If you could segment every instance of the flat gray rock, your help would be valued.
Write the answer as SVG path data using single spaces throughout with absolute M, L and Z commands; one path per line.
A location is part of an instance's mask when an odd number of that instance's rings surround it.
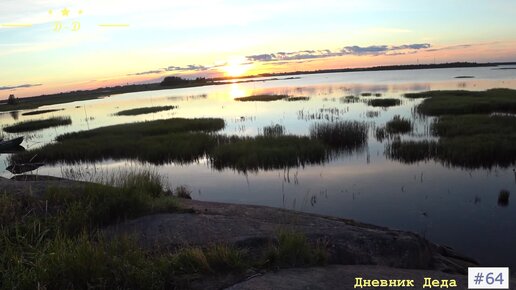
M 318 240 L 327 243 L 330 255 L 329 260 L 330 264 L 363 265 L 380 265 L 390 267 L 420 269 L 432 269 L 455 273 L 466 273 L 467 267 L 477 264 L 470 259 L 459 256 L 450 249 L 436 245 L 413 233 L 388 229 L 347 220 L 266 207 L 215 203 L 183 200 L 183 206 L 191 209 L 196 213 L 178 213 L 149 215 L 109 227 L 104 231 L 109 235 L 128 235 L 137 237 L 142 245 L 149 248 L 162 247 L 178 247 L 186 245 L 207 246 L 216 243 L 224 243 L 249 248 L 260 248 L 266 246 L 283 229 L 304 233 L 313 243 Z

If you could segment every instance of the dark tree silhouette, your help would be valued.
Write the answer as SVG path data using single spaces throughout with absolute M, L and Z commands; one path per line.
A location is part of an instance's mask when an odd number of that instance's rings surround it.
M 16 105 L 18 102 L 17 98 L 12 94 L 10 95 L 9 96 L 7 102 L 8 105 Z

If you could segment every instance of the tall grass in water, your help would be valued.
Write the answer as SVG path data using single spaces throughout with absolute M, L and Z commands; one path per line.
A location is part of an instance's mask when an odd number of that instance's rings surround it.
M 418 106 L 417 111 L 422 114 L 436 116 L 440 115 L 477 114 L 486 114 L 496 112 L 516 113 L 516 90 L 506 89 L 491 89 L 484 91 L 434 91 L 418 93 L 405 94 L 405 98 L 427 98 Z
M 487 135 L 502 135 L 508 137 L 516 135 L 516 117 L 512 116 L 498 115 L 459 115 L 455 116 L 449 115 L 451 116 L 442 116 L 436 119 L 434 123 L 431 126 L 431 131 L 434 135 L 442 137 L 450 137 L 450 138 L 462 136 Z
M 61 111 L 65 109 L 49 109 L 47 110 L 38 110 L 22 113 L 23 116 L 27 116 L 36 115 L 44 114 L 54 112 Z
M 465 167 L 482 167 L 489 168 L 495 165 L 500 166 L 508 166 L 516 162 L 516 122 L 516 118 L 512 116 L 484 115 L 460 115 L 456 116 L 441 116 L 432 124 L 431 129 L 432 133 L 440 137 L 439 146 L 439 159 L 450 164 Z
M 290 102 L 297 101 L 309 101 L 310 99 L 310 97 L 302 96 L 299 96 L 295 97 L 289 97 L 285 100 Z
M 54 117 L 49 119 L 39 120 L 35 120 L 25 121 L 19 122 L 9 126 L 3 128 L 4 131 L 10 133 L 15 133 L 28 132 L 40 130 L 53 127 L 66 126 L 72 124 L 70 117 Z
M 251 138 L 249 137 L 232 137 L 226 142 L 215 148 L 210 154 L 212 165 L 217 169 L 231 168 L 244 172 L 250 170 L 252 171 L 274 169 L 280 169 L 288 167 L 298 167 L 307 164 L 317 164 L 325 162 L 327 159 L 326 148 L 320 141 L 304 137 L 286 135 L 284 136 L 259 136 Z
M 208 133 L 224 128 L 224 121 L 220 119 L 170 119 L 111 126 L 91 130 L 61 135 L 57 139 L 57 143 L 48 144 L 41 148 L 10 156 L 12 162 L 22 163 L 30 160 L 33 156 L 37 156 L 35 161 L 48 162 L 66 162 L 71 163 L 83 161 L 101 161 L 105 159 L 133 159 L 160 164 L 173 161 L 180 163 L 192 162 L 202 157 L 219 143 L 218 137 Z
M 386 124 L 386 132 L 390 134 L 401 134 L 411 132 L 413 127 L 412 123 L 409 119 L 403 118 L 398 115 L 395 115 L 392 120 L 388 121 Z
M 401 100 L 399 99 L 387 98 L 385 99 L 372 99 L 367 101 L 367 103 L 369 106 L 376 107 L 386 107 L 397 106 L 401 104 Z
M 236 101 L 246 102 L 251 101 L 267 102 L 281 100 L 288 99 L 289 97 L 288 95 L 274 94 L 263 94 L 261 95 L 256 95 L 244 97 L 235 98 Z
M 506 167 L 515 164 L 516 160 L 516 150 L 515 146 L 516 138 L 506 138 L 502 136 L 492 135 L 478 135 L 474 136 L 461 136 L 454 138 L 441 138 L 438 142 L 434 141 L 404 141 L 396 140 L 386 146 L 386 153 L 389 158 L 406 163 L 413 163 L 426 160 L 433 159 L 446 165 L 464 168 L 491 168 L 494 166 Z
M 498 197 L 498 205 L 503 207 L 507 207 L 509 203 L 509 199 L 510 193 L 508 190 L 501 190 Z
M 440 138 L 438 142 L 434 141 L 395 141 L 387 147 L 387 156 L 404 162 L 414 162 L 432 158 L 446 165 L 467 168 L 490 168 L 494 166 L 506 167 L 516 163 L 516 117 L 504 115 L 458 115 L 456 116 L 440 116 L 431 126 L 432 133 Z
M 158 106 L 154 107 L 144 107 L 126 110 L 120 111 L 115 114 L 115 115 L 120 116 L 132 116 L 146 114 L 154 113 L 164 111 L 172 110 L 177 108 L 177 106 Z
M 402 141 L 397 139 L 392 142 L 386 146 L 386 155 L 391 159 L 401 161 L 401 162 L 410 164 L 422 161 L 428 160 L 437 156 L 437 150 L 438 146 L 436 141 Z
M 358 149 L 363 146 L 366 145 L 368 137 L 368 126 L 365 122 L 351 121 L 339 121 L 341 122 L 327 123 L 323 123 L 313 124 L 310 128 L 310 135 L 312 139 L 320 141 L 334 149 L 342 150 L 346 150 L 346 151 Z
M 263 128 L 263 135 L 269 137 L 275 137 L 284 135 L 285 129 L 285 127 L 279 124 L 274 124 L 276 125 L 267 126 Z

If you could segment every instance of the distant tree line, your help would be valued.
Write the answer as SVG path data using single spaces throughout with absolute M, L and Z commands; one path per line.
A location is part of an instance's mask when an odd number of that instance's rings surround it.
M 197 85 L 204 84 L 211 81 L 203 77 L 199 77 L 194 79 L 187 79 L 176 76 L 169 76 L 164 78 L 164 80 L 159 84 L 162 86 L 180 86 Z

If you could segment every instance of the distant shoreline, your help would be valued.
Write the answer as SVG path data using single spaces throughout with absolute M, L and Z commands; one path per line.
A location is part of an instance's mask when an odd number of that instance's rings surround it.
M 202 78 L 175 85 L 169 86 L 162 83 L 140 84 L 136 84 L 120 86 L 99 88 L 91 90 L 82 90 L 19 98 L 17 105 L 8 105 L 4 102 L 0 103 L 0 112 L 34 109 L 44 106 L 81 101 L 119 94 L 136 92 L 149 91 L 195 87 L 233 83 L 259 82 L 276 80 L 295 79 L 297 75 L 319 74 L 353 72 L 378 71 L 405 70 L 419 70 L 430 69 L 453 68 L 476 67 L 495 67 L 503 65 L 516 65 L 516 62 L 477 63 L 467 62 L 455 62 L 451 63 L 429 64 L 394 65 L 357 68 L 330 69 L 311 71 L 303 71 L 276 73 L 271 73 L 238 77 L 227 77 L 206 79 Z M 267 78 L 271 79 L 248 80 L 254 78 Z M 287 78 L 277 78 L 279 77 L 289 77 Z

